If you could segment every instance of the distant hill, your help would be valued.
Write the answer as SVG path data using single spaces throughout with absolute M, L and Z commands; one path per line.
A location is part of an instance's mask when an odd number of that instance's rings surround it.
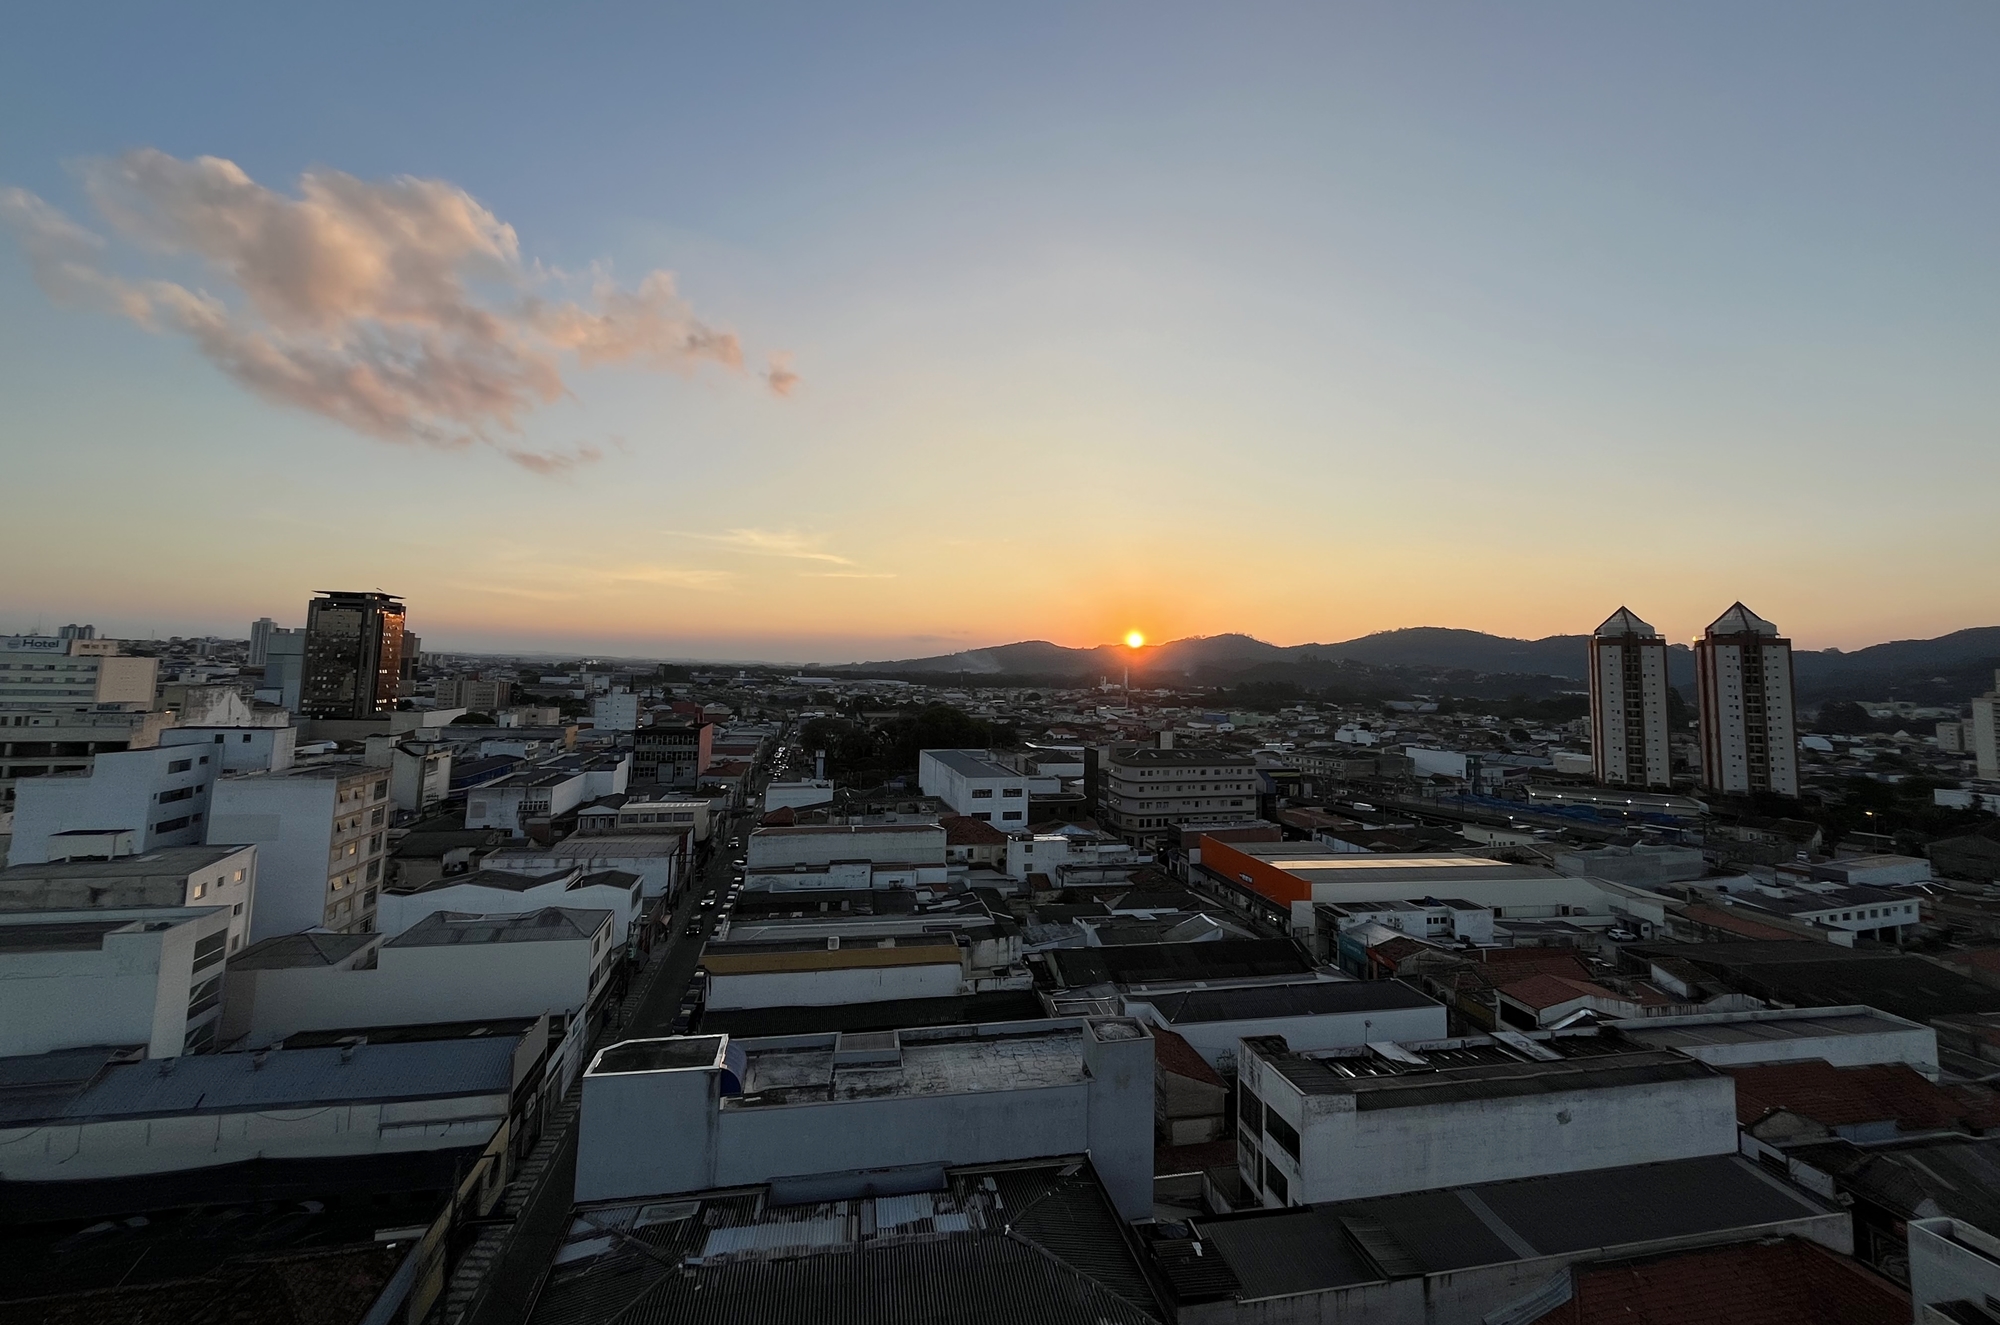
M 1380 632 L 1337 643 L 1276 646 L 1239 633 L 1187 638 L 1132 650 L 1112 643 L 1082 650 L 1037 640 L 923 658 L 863 663 L 823 670 L 894 676 L 989 678 L 1053 684 L 1122 677 L 1129 666 L 1132 678 L 1209 685 L 1276 682 L 1358 695 L 1443 690 L 1461 694 L 1549 693 L 1586 684 L 1588 635 L 1561 635 L 1526 641 L 1454 628 L 1418 627 Z M 1992 687 L 1994 668 L 2000 668 L 2000 626 L 1960 630 L 1936 639 L 1889 642 L 1854 651 L 1799 651 L 1794 659 L 1800 701 L 1903 698 L 1923 702 L 1955 702 Z M 1694 683 L 1693 654 L 1687 645 L 1669 645 L 1669 679 L 1691 697 Z

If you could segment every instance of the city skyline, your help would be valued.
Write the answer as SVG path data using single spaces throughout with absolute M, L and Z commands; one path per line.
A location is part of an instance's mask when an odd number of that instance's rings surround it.
M 1722 46 L 1705 15 L 1557 6 L 1436 21 L 1404 10 L 1235 14 L 1100 7 L 1059 15 L 519 15 L 476 26 L 479 60 L 459 59 L 468 26 L 443 9 L 414 16 L 392 50 L 336 14 L 218 18 L 16 12 L 4 20 L 0 273 L 0 438 L 17 491 L 71 491 L 97 521 L 83 540 L 64 501 L 11 514 L 18 545 L 0 617 L 116 620 L 127 633 L 218 628 L 282 611 L 328 581 L 395 588 L 442 644 L 715 657 L 892 658 L 1041 637 L 1072 644 L 1240 631 L 1287 644 L 1435 623 L 1528 638 L 1583 631 L 1624 601 L 1682 642 L 1734 598 L 1761 605 L 1805 648 L 1853 647 L 2000 620 L 1983 495 L 2000 476 L 1987 377 L 2000 275 L 1983 230 L 2000 185 L 1964 166 L 2000 126 L 2000 95 L 1981 62 L 2000 20 L 1980 10 L 1911 15 L 1773 5 L 1735 16 Z

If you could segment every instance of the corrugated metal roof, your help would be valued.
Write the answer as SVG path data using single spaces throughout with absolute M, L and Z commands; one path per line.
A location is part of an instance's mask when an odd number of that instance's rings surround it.
M 1157 1304 L 1118 1221 L 1084 1159 L 1069 1162 L 953 1171 L 942 1191 L 773 1208 L 762 1190 L 713 1194 L 675 1205 L 675 1219 L 648 1222 L 643 1205 L 580 1210 L 535 1307 L 531 1325 L 593 1325 L 616 1318 L 623 1325 L 936 1325 L 1143 1325 L 1156 1320 Z
M 53 1117 L 71 1119 L 228 1112 L 234 1110 L 509 1093 L 513 1083 L 513 1058 L 519 1037 L 478 1037 L 465 1040 L 355 1046 L 189 1056 L 113 1066 Z

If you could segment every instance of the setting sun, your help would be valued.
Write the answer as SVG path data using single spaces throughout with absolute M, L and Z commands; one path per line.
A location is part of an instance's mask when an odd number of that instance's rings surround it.
M 1145 641 L 1144 635 L 1135 629 L 1126 633 L 1125 642 L 1129 648 L 1137 649 L 1144 645 Z

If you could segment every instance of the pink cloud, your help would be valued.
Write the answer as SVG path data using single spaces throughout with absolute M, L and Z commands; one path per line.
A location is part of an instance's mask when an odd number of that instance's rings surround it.
M 164 279 L 129 279 L 111 270 L 107 241 L 23 189 L 0 190 L 0 219 L 16 231 L 40 285 L 53 301 L 124 316 L 149 330 L 186 335 L 219 370 L 262 399 L 309 411 L 384 441 L 455 449 L 482 442 L 536 473 L 563 473 L 601 458 L 596 447 L 546 453 L 515 445 L 525 415 L 568 394 L 563 362 L 688 372 L 705 365 L 741 372 L 744 354 L 737 336 L 698 319 L 665 270 L 649 273 L 634 290 L 600 280 L 586 302 L 543 298 L 535 289 L 544 282 L 522 262 L 517 233 L 466 192 L 444 181 L 403 177 L 369 182 L 335 171 L 308 172 L 295 198 L 261 186 L 232 162 L 212 157 L 183 160 L 147 148 L 79 168 L 87 196 L 114 233 L 148 255 L 198 258 L 224 287 L 226 299 Z M 775 359 L 764 378 L 781 395 L 798 379 Z

